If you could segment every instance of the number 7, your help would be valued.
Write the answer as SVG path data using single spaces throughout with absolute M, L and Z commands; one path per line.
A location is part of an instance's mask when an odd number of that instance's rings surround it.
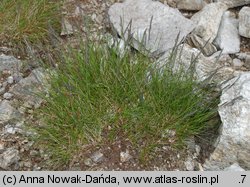
M 242 178 L 242 182 L 243 184 L 246 177 L 246 175 L 240 175 L 244 178 Z

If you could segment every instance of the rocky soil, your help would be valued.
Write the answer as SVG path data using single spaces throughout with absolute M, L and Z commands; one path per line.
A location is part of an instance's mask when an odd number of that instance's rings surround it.
M 250 0 L 230 0 L 226 2 L 222 0 L 162 0 L 158 1 L 144 0 L 133 1 L 129 0 L 124 2 L 116 0 L 66 0 L 62 12 L 63 16 L 61 36 L 65 43 L 77 47 L 78 41 L 74 34 L 78 32 L 89 35 L 91 39 L 97 41 L 101 38 L 110 38 L 115 30 L 123 41 L 127 39 L 120 27 L 119 21 L 121 12 L 125 14 L 124 23 L 129 24 L 130 19 L 135 19 L 132 26 L 133 40 L 131 47 L 158 59 L 156 63 L 164 63 L 169 54 L 168 50 L 172 48 L 180 30 L 180 37 L 187 37 L 186 44 L 183 44 L 183 55 L 177 63 L 190 64 L 190 60 L 194 54 L 203 53 L 199 56 L 197 68 L 197 80 L 203 80 L 208 77 L 210 73 L 216 69 L 220 68 L 213 81 L 223 88 L 219 112 L 222 125 L 220 135 L 215 144 L 198 144 L 194 138 L 187 141 L 187 147 L 182 150 L 176 150 L 168 146 L 164 146 L 151 155 L 147 164 L 141 163 L 138 158 L 138 152 L 132 148 L 126 139 L 119 139 L 112 143 L 106 141 L 104 146 L 93 146 L 80 155 L 76 155 L 75 161 L 62 168 L 56 168 L 63 170 L 223 170 L 237 170 L 250 169 L 250 159 L 245 155 L 249 155 L 250 94 L 249 89 L 250 78 L 249 74 L 250 66 Z M 31 130 L 27 128 L 27 124 L 39 125 L 39 121 L 33 115 L 34 111 L 42 105 L 43 100 L 35 94 L 45 90 L 48 82 L 46 69 L 30 65 L 35 63 L 32 59 L 27 60 L 12 56 L 12 49 L 0 45 L 0 170 L 44 170 L 53 169 L 49 163 L 49 154 L 35 146 L 32 137 L 37 135 Z M 146 32 L 148 37 L 143 52 L 138 47 L 138 42 L 142 39 L 141 35 Z M 157 37 L 159 30 L 163 32 L 162 39 Z M 147 30 L 151 19 L 152 25 L 151 31 Z M 222 85 L 221 83 L 229 78 L 234 78 Z M 232 147 L 227 147 L 229 142 Z M 221 54 L 220 49 L 224 49 Z M 158 45 L 154 44 L 156 40 Z

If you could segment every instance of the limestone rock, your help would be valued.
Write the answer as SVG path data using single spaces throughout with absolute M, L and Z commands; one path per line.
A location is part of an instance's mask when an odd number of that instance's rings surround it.
M 120 161 L 123 163 L 129 161 L 132 157 L 129 153 L 129 152 L 127 149 L 126 152 L 120 152 Z
M 235 15 L 228 11 L 226 11 L 223 16 L 222 19 L 221 24 L 219 29 L 218 34 L 214 42 L 214 43 L 218 45 L 219 48 L 223 50 L 222 54 L 232 54 L 236 53 L 240 51 L 240 38 L 238 28 L 238 21 L 235 17 Z
M 157 1 L 147 0 L 127 0 L 122 3 L 116 3 L 110 7 L 108 12 L 110 21 L 113 26 L 120 36 L 126 41 L 130 40 L 132 46 L 142 52 L 147 53 L 153 56 L 156 55 L 156 56 L 170 49 L 175 45 L 178 34 L 179 36 L 179 41 L 190 33 L 194 29 L 195 25 L 192 21 L 186 18 L 176 9 L 174 9 Z
M 248 72 L 246 73 L 242 73 L 233 79 L 225 83 L 222 87 L 222 95 L 220 99 L 219 109 L 218 111 L 222 121 L 221 134 L 218 140 L 218 143 L 215 150 L 205 164 L 206 168 L 209 170 L 220 170 L 230 166 L 231 164 L 236 162 L 239 163 L 242 168 L 248 170 L 250 169 L 250 159 L 249 155 L 250 151 L 250 73 Z
M 192 64 L 194 64 L 195 72 L 195 74 L 197 81 L 203 81 L 206 79 L 211 78 L 211 81 L 215 83 L 219 83 L 228 79 L 232 77 L 234 72 L 235 71 L 231 68 L 226 66 L 226 65 L 222 59 L 223 56 L 221 57 L 217 54 L 210 57 L 206 57 L 203 55 L 201 53 L 198 49 L 190 47 L 189 45 L 185 44 L 178 46 L 177 52 L 177 56 L 175 60 L 174 69 L 174 71 L 178 70 L 179 68 L 183 68 L 184 70 L 188 70 Z M 156 63 L 158 67 L 159 68 L 164 67 L 166 63 L 169 63 L 168 60 L 171 53 L 169 52 L 170 53 L 166 53 L 161 57 L 160 57 Z
M 241 59 L 236 58 L 232 60 L 234 61 L 232 62 L 234 67 L 237 68 L 241 68 L 244 64 L 245 63 L 240 60 Z
M 191 38 L 191 41 L 194 45 L 195 46 L 201 51 L 202 51 L 203 54 L 207 56 L 210 56 L 216 52 L 217 52 L 217 50 L 216 46 L 215 46 L 211 43 L 207 41 L 206 41 L 200 37 L 196 35 L 191 35 L 190 40 Z
M 102 153 L 99 151 L 96 152 L 92 154 L 94 155 L 90 155 L 92 156 L 90 157 L 93 162 L 98 163 L 102 162 L 104 160 L 104 156 L 103 153 Z
M 4 100 L 0 102 L 0 126 L 4 125 L 6 123 L 12 121 L 10 120 L 15 120 L 19 118 L 20 116 L 19 112 L 13 107 L 11 106 L 10 101 Z
M 17 59 L 16 58 L 12 56 L 9 56 L 2 54 L 0 56 L 0 72 L 1 72 L 5 70 L 10 71 L 10 73 L 18 72 L 20 70 L 22 66 L 22 62 Z
M 246 171 L 244 169 L 240 167 L 238 163 L 235 163 L 233 164 L 229 167 L 225 168 L 224 171 Z
M 250 38 L 250 7 L 244 7 L 240 10 L 239 15 L 239 31 L 240 35 L 245 37 Z
M 9 169 L 8 167 L 15 163 L 20 159 L 19 155 L 19 151 L 13 148 L 8 148 L 5 152 L 0 155 L 0 168 L 5 169 L 5 170 Z
M 72 25 L 69 21 L 70 20 L 68 20 L 65 18 L 63 18 L 62 25 L 62 30 L 60 35 L 62 36 L 74 34 L 75 31 Z
M 47 83 L 48 75 L 44 69 L 42 68 L 36 68 L 38 69 L 34 69 L 31 74 L 27 77 L 21 80 L 16 84 L 11 87 L 9 91 L 10 93 L 14 94 L 14 96 L 26 102 L 27 102 L 33 106 L 39 106 L 42 101 L 42 100 L 37 94 L 43 92 L 41 91 L 45 91 L 47 87 Z
M 216 38 L 217 34 L 220 24 L 222 17 L 224 13 L 227 9 L 227 7 L 225 4 L 221 3 L 213 3 L 206 5 L 204 8 L 193 16 L 192 16 L 191 20 L 198 24 L 197 25 L 195 29 L 192 33 L 200 37 L 205 41 L 207 41 L 211 42 Z
M 7 92 L 3 94 L 3 98 L 7 100 L 10 100 L 13 96 L 13 94 Z
M 201 10 L 206 4 L 207 3 L 203 0 L 177 0 L 176 5 L 177 3 L 177 8 L 183 10 Z
M 195 165 L 195 164 L 194 160 L 190 157 L 188 157 L 184 164 L 185 164 L 187 171 L 194 171 Z
M 244 5 L 250 4 L 250 0 L 215 0 L 215 2 L 220 2 L 224 3 L 230 8 L 231 8 Z
M 121 39 L 117 37 L 118 38 L 114 38 L 112 35 L 108 34 L 105 36 L 108 44 L 109 48 L 115 49 L 115 51 L 120 57 L 124 57 L 125 53 L 129 50 L 129 45 L 128 47 L 124 40 Z
M 244 62 L 244 67 L 245 67 L 250 70 L 250 53 L 239 53 L 235 55 L 238 56 L 236 57 Z

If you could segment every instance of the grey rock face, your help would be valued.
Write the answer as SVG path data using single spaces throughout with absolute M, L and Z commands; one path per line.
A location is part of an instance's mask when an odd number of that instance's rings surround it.
M 185 164 L 187 171 L 194 171 L 195 165 L 194 161 L 191 157 L 187 157 L 189 158 L 185 161 Z
M 22 66 L 22 62 L 17 59 L 16 58 L 12 56 L 9 56 L 2 54 L 0 56 L 0 72 L 4 71 L 5 70 L 12 72 L 10 73 L 18 72 Z
M 237 68 L 241 68 L 244 64 L 244 62 L 243 62 L 239 59 L 236 58 L 232 60 L 234 61 L 232 62 L 234 67 Z
M 236 53 L 237 58 L 238 58 L 244 62 L 244 66 L 248 69 L 250 70 L 250 53 L 238 53 L 237 55 Z
M 200 37 L 205 41 L 209 41 L 212 42 L 216 37 L 218 32 L 222 17 L 224 13 L 227 9 L 227 7 L 225 4 L 221 3 L 213 3 L 206 5 L 204 8 L 193 16 L 192 16 L 191 20 L 198 24 L 197 25 L 195 29 L 192 33 Z
M 8 167 L 15 163 L 20 159 L 19 155 L 19 151 L 13 148 L 8 148 L 5 152 L 0 155 L 0 168 L 4 169 L 8 169 Z
M 1 126 L 8 122 L 12 120 L 18 119 L 20 116 L 20 115 L 16 109 L 12 107 L 9 101 L 5 100 L 4 100 L 0 102 L 0 126 Z
M 230 8 L 231 8 L 244 5 L 250 4 L 250 0 L 215 0 L 215 2 L 220 2 L 224 3 Z
M 179 11 L 161 3 L 156 1 L 148 0 L 127 0 L 122 3 L 116 3 L 110 7 L 108 12 L 110 20 L 115 30 L 127 41 L 130 37 L 132 46 L 140 51 L 145 53 L 149 53 L 152 55 L 157 55 L 169 50 L 175 45 L 177 37 L 179 33 L 179 41 L 188 34 L 194 29 L 195 25 L 191 20 L 185 18 Z
M 218 45 L 219 48 L 223 50 L 222 54 L 232 54 L 236 53 L 240 51 L 240 38 L 238 28 L 238 21 L 233 14 L 228 11 L 226 11 L 223 16 L 222 19 L 218 33 L 218 34 L 214 42 L 214 43 Z
M 34 70 L 33 70 L 31 74 L 27 77 L 21 80 L 16 84 L 12 87 L 10 88 L 9 92 L 13 94 L 14 94 L 14 96 L 26 102 L 27 102 L 33 106 L 39 106 L 42 101 L 42 100 L 37 94 L 42 92 L 40 91 L 45 91 L 47 83 L 47 75 L 44 69 L 42 68 L 38 68 Z
M 225 168 L 224 171 L 246 171 L 244 169 L 240 167 L 238 163 L 235 163 L 233 164 L 229 167 Z
M 205 163 L 205 167 L 209 170 L 220 170 L 230 166 L 231 164 L 236 162 L 239 163 L 242 168 L 248 170 L 250 169 L 250 159 L 249 155 L 250 151 L 250 73 L 248 72 L 240 75 L 226 83 L 222 86 L 222 90 L 223 89 L 219 107 L 219 114 L 221 118 L 222 124 L 221 131 L 221 135 L 215 150 L 211 155 L 209 160 Z
M 103 153 L 102 153 L 99 151 L 95 152 L 91 157 L 91 160 L 96 163 L 102 162 L 104 160 L 104 156 Z
M 62 36 L 74 34 L 75 29 L 74 31 L 73 27 L 66 18 L 63 18 L 62 25 L 61 37 Z
M 201 10 L 206 4 L 207 3 L 203 0 L 177 0 L 176 5 L 177 3 L 177 8 L 183 10 Z
M 176 60 L 175 59 L 174 69 L 184 68 L 184 70 L 186 70 L 190 67 L 191 63 L 195 63 L 195 73 L 197 81 L 202 81 L 208 78 L 213 74 L 211 82 L 212 81 L 216 83 L 219 83 L 233 76 L 234 71 L 231 67 L 226 67 L 224 63 L 221 59 L 217 59 L 218 57 L 214 55 L 210 57 L 205 57 L 205 56 L 201 54 L 199 50 L 195 48 L 191 48 L 189 45 L 185 44 L 179 47 Z M 158 67 L 164 67 L 164 64 L 168 63 L 168 61 L 170 53 L 166 53 L 161 57 L 160 57 L 156 63 L 157 63 Z
M 119 54 L 120 58 L 121 56 L 122 58 L 129 49 L 129 46 L 125 46 L 127 45 L 124 40 L 123 40 L 119 38 L 114 38 L 112 35 L 108 34 L 105 36 L 108 44 L 109 48 L 114 48 L 118 56 Z
M 250 38 L 250 7 L 244 7 L 240 10 L 239 15 L 239 31 L 240 35 L 245 37 Z
M 217 52 L 217 50 L 216 46 L 215 46 L 211 43 L 202 39 L 202 38 L 196 35 L 192 35 L 190 38 L 192 43 L 201 51 L 202 51 L 203 54 L 207 56 L 210 56 L 216 52 Z
M 227 7 L 225 4 L 221 3 L 212 3 L 207 5 L 202 9 L 202 10 L 192 16 L 191 20 L 195 22 L 197 25 L 193 32 L 192 31 L 191 39 L 192 43 L 200 50 L 202 51 L 204 55 L 209 56 L 216 52 L 218 50 L 217 49 L 212 43 L 216 37 L 218 32 L 222 17 L 223 13 L 226 11 Z

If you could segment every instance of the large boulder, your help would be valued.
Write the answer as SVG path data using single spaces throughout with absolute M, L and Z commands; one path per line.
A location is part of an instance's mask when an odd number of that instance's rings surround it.
M 223 16 L 218 33 L 218 34 L 214 42 L 219 48 L 223 50 L 223 54 L 231 54 L 238 53 L 240 50 L 240 38 L 238 28 L 238 21 L 233 13 L 226 11 Z
M 179 36 L 179 41 L 186 36 L 194 29 L 195 25 L 192 21 L 184 17 L 179 11 L 161 3 L 156 1 L 148 0 L 127 0 L 122 3 L 116 3 L 110 7 L 108 12 L 110 21 L 114 28 L 122 38 L 126 41 L 130 38 L 131 43 L 133 47 L 145 53 L 146 52 L 152 55 L 158 55 L 172 48 L 175 44 L 178 36 Z
M 220 2 L 224 3 L 230 8 L 236 7 L 244 5 L 250 4 L 250 0 L 215 0 L 215 2 Z
M 249 171 L 250 167 L 250 156 L 249 158 L 250 150 L 250 72 L 241 74 L 227 82 L 222 86 L 222 95 L 220 100 L 219 109 L 219 114 L 221 118 L 222 124 L 221 130 L 221 134 L 217 142 L 216 148 L 209 158 L 204 165 L 207 170 L 220 170 L 229 167 L 233 163 L 239 163 L 240 167 Z

